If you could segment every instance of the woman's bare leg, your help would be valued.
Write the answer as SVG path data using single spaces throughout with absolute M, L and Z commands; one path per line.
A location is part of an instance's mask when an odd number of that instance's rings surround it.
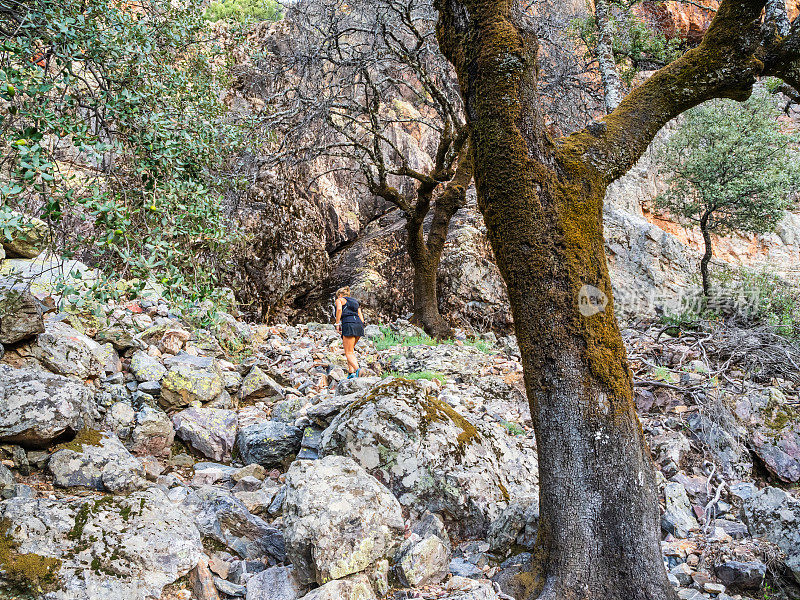
M 348 366 L 348 373 L 355 373 L 358 369 L 358 363 L 355 356 L 354 349 L 355 344 L 358 338 L 354 337 L 343 337 L 343 344 Z

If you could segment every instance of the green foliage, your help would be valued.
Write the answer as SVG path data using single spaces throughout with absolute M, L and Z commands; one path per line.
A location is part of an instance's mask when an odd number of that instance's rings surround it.
M 629 86 L 638 71 L 666 65 L 680 56 L 682 51 L 680 38 L 668 38 L 659 31 L 653 28 L 636 16 L 632 10 L 633 2 L 610 2 L 612 10 L 610 21 L 612 32 L 612 49 L 620 76 Z M 572 36 L 582 42 L 590 56 L 595 56 L 599 37 L 596 19 L 591 15 L 585 18 L 575 19 L 571 22 Z
M 782 217 L 800 186 L 800 157 L 793 145 L 796 140 L 782 129 L 779 111 L 769 96 L 755 93 L 748 102 L 740 103 L 729 100 L 712 100 L 688 112 L 680 126 L 664 146 L 661 154 L 668 190 L 656 198 L 656 206 L 666 210 L 683 223 L 700 225 L 705 215 L 708 220 L 708 230 L 723 234 L 735 231 L 762 233 L 772 230 Z
M 435 346 L 443 344 L 450 345 L 460 345 L 473 347 L 482 352 L 486 353 L 490 353 L 494 352 L 492 345 L 487 341 L 476 338 L 472 338 L 462 341 L 452 339 L 438 340 L 425 334 L 414 336 L 401 336 L 394 332 L 387 326 L 380 327 L 382 336 L 374 340 L 375 347 L 379 352 L 393 347 L 400 346 L 406 347 L 424 345 L 431 346 Z
M 388 374 L 393 377 L 401 377 L 406 379 L 417 380 L 423 379 L 433 381 L 438 381 L 443 384 L 447 381 L 444 375 L 438 372 L 426 371 L 407 373 L 401 373 L 397 371 L 393 371 Z
M 192 301 L 219 296 L 221 270 L 241 236 L 223 211 L 223 193 L 244 184 L 229 173 L 231 164 L 244 145 L 244 129 L 226 119 L 222 95 L 228 84 L 224 75 L 230 54 L 211 38 L 198 0 L 175 4 L 167 0 L 145 0 L 135 5 L 90 0 L 41 0 L 20 5 L 19 14 L 0 15 L 0 27 L 15 32 L 0 45 L 0 198 L 2 205 L 42 216 L 56 232 L 57 250 L 67 258 L 77 257 L 102 271 L 102 276 L 89 287 L 98 295 L 136 295 L 150 285 L 172 299 L 185 298 Z M 133 284 L 117 287 L 119 279 L 133 280 Z
M 510 434 L 516 436 L 525 435 L 525 431 L 518 423 L 510 422 L 505 420 L 501 420 L 500 423 Z
M 282 7 L 273 0 L 216 0 L 209 5 L 205 12 L 204 16 L 208 21 L 215 22 L 222 20 L 230 20 L 245 24 L 264 21 L 277 21 L 283 18 Z
M 413 346 L 424 345 L 433 346 L 438 345 L 438 341 L 425 334 L 414 336 L 400 336 L 387 327 L 381 327 L 382 337 L 374 339 L 374 343 L 377 350 L 382 351 L 395 346 Z

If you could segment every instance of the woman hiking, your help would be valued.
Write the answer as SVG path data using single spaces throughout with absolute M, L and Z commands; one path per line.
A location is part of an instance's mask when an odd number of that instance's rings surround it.
M 355 345 L 364 334 L 364 318 L 358 301 L 350 296 L 350 287 L 343 287 L 336 292 L 335 309 L 336 330 L 341 334 L 348 367 L 348 379 L 359 376 L 360 370 L 354 351 Z

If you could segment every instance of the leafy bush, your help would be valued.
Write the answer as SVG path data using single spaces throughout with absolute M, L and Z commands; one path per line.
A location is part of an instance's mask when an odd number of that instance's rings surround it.
M 250 23 L 264 21 L 277 21 L 283 18 L 282 7 L 273 0 L 218 0 L 211 3 L 206 10 L 204 16 L 209 22 L 216 22 L 222 20 L 232 20 L 241 23 Z
M 223 101 L 229 52 L 211 38 L 197 0 L 174 4 L 168 0 L 145 0 L 135 5 L 89 0 L 42 0 L 19 5 L 19 13 L 1 13 L 0 29 L 15 32 L 3 41 L 0 51 L 0 199 L 1 203 L 45 218 L 55 233 L 54 249 L 66 257 L 78 258 L 101 270 L 103 276 L 93 284 L 95 293 L 137 295 L 147 286 L 162 288 L 165 296 L 192 301 L 221 296 L 221 273 L 241 235 L 224 212 L 223 194 L 244 184 L 230 169 L 244 145 L 244 128 L 226 119 Z M 132 285 L 116 286 L 118 279 L 134 281 Z

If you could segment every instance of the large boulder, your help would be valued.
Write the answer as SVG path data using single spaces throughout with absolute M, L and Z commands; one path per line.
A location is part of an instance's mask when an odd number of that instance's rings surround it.
M 231 410 L 191 407 L 174 415 L 173 422 L 177 436 L 208 458 L 215 461 L 229 461 L 234 444 L 238 421 L 236 412 Z
M 173 505 L 161 489 L 151 488 L 144 492 L 137 492 L 125 498 L 97 497 L 78 499 L 13 498 L 0 504 L 0 519 L 9 525 L 6 533 L 12 546 L 10 552 L 16 555 L 26 555 L 31 574 L 34 567 L 47 567 L 55 571 L 53 590 L 44 596 L 48 600 L 94 600 L 101 598 L 120 600 L 143 600 L 160 597 L 164 587 L 185 575 L 197 564 L 203 550 L 199 534 L 190 517 L 178 506 Z M 30 573 L 6 572 L 5 578 L 30 585 Z
M 246 465 L 257 463 L 267 468 L 286 467 L 294 459 L 301 447 L 303 433 L 301 429 L 286 423 L 275 421 L 259 422 L 240 429 L 236 437 L 236 448 L 239 457 Z
M 744 518 L 752 537 L 762 537 L 775 544 L 786 554 L 785 564 L 792 572 L 796 580 L 800 584 L 800 501 L 781 489 L 772 487 L 768 487 L 761 490 L 745 501 L 743 507 Z
M 0 344 L 13 344 L 32 337 L 45 331 L 41 305 L 24 285 L 6 285 L 0 282 Z
M 32 346 L 32 355 L 45 365 L 48 369 L 61 375 L 74 376 L 82 379 L 98 377 L 103 373 L 103 366 L 98 358 L 96 352 L 100 352 L 100 344 L 63 322 L 50 320 L 45 323 L 45 332 L 40 334 L 37 338 L 37 343 Z
M 427 510 L 442 515 L 461 535 L 482 537 L 489 525 L 511 502 L 530 500 L 538 496 L 538 473 L 535 450 L 523 440 L 510 435 L 501 427 L 492 430 L 473 423 L 436 396 L 437 390 L 433 383 L 422 380 L 390 379 L 378 385 L 351 404 L 337 416 L 323 434 L 320 447 L 322 456 L 336 454 L 351 456 L 392 490 L 403 505 L 420 512 Z
M 317 461 L 296 461 L 286 475 L 286 496 L 283 509 L 283 526 L 287 555 L 296 569 L 300 583 L 324 583 L 363 571 L 380 560 L 391 557 L 402 539 L 404 523 L 400 505 L 391 493 L 352 459 L 338 456 L 329 456 Z
M 183 408 L 197 401 L 204 403 L 211 401 L 221 394 L 224 389 L 224 381 L 220 367 L 216 360 L 208 357 L 196 357 L 186 354 L 180 354 L 165 361 L 169 366 L 168 370 L 161 380 L 162 389 L 159 401 L 165 409 Z
M 87 429 L 82 431 L 74 440 L 52 454 L 48 462 L 48 468 L 52 475 L 56 486 L 68 488 L 80 487 L 116 493 L 130 492 L 147 486 L 144 469 L 140 461 L 128 452 L 116 435 Z
M 8 237 L 0 229 L 0 242 L 8 257 L 27 258 L 35 258 L 46 248 L 49 232 L 48 224 L 37 218 L 13 212 L 12 216 L 17 217 L 18 222 L 15 230 Z
M 91 428 L 99 417 L 93 393 L 89 388 L 74 380 L 50 373 L 28 369 L 16 369 L 0 364 L 0 442 L 20 444 L 27 447 L 45 447 L 62 436 L 76 433 L 85 428 Z

